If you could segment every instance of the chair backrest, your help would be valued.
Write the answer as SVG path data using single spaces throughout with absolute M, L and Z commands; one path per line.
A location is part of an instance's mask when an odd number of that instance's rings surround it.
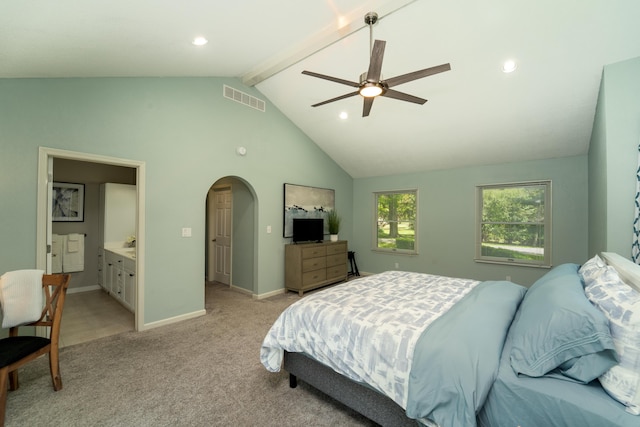
M 42 283 L 45 299 L 44 306 L 40 318 L 36 321 L 22 326 L 39 326 L 50 327 L 50 339 L 57 341 L 59 333 L 61 320 L 66 294 L 70 279 L 70 274 L 57 274 L 49 275 L 45 274 L 42 279 Z M 14 327 L 10 329 L 10 336 L 18 336 L 18 327 Z

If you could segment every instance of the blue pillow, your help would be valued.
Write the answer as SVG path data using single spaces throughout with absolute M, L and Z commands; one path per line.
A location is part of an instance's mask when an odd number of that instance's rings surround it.
M 588 301 L 585 295 L 577 264 L 563 264 L 551 270 L 541 278 L 528 290 L 516 316 L 510 332 L 513 344 L 510 355 L 511 366 L 516 373 L 534 377 L 548 376 L 557 377 L 580 383 L 587 383 L 598 377 L 617 363 L 617 355 L 606 317 Z

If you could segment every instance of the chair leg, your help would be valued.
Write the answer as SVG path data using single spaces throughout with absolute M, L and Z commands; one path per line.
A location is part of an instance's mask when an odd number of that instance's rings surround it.
M 51 376 L 52 380 L 52 384 L 55 391 L 62 389 L 62 383 L 60 373 L 59 363 L 58 352 L 53 350 L 49 352 L 49 360 Z
M 12 392 L 13 391 L 17 390 L 19 386 L 18 373 L 18 369 L 15 369 L 15 370 L 8 373 L 9 384 L 9 388 Z
M 8 373 L 6 368 L 4 369 L 0 369 L 0 427 L 4 427 L 5 414 L 7 394 L 8 393 L 7 388 Z

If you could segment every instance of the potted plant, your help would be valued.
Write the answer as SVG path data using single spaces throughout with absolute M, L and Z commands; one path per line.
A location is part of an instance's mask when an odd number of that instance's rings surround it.
M 338 234 L 340 227 L 341 219 L 336 210 L 329 210 L 327 216 L 329 235 L 330 233 L 330 241 L 338 241 Z

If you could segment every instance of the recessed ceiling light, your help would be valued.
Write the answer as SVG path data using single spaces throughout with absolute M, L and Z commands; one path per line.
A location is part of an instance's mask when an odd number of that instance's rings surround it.
M 502 71 L 505 73 L 510 73 L 516 70 L 517 66 L 516 62 L 513 60 L 508 60 L 503 63 Z
M 193 38 L 192 44 L 198 46 L 202 46 L 208 43 L 208 40 L 205 38 L 201 36 L 200 36 Z
M 343 111 L 339 115 L 340 119 L 345 120 L 348 118 L 348 113 Z

